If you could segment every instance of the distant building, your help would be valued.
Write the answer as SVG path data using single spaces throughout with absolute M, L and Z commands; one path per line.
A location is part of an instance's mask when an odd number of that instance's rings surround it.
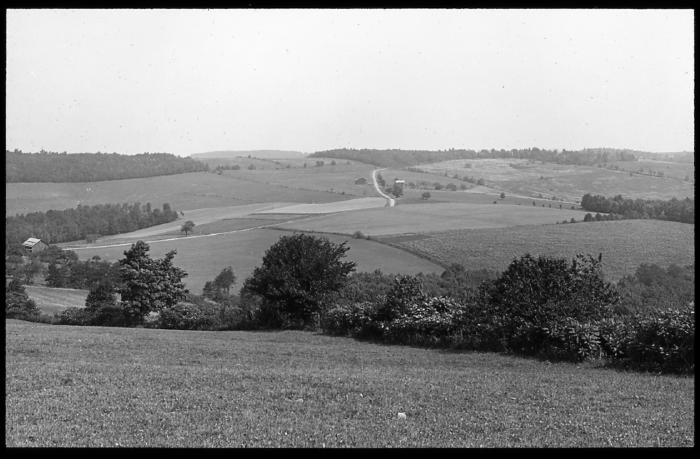
M 404 190 L 405 184 L 405 180 L 401 179 L 395 179 L 394 182 L 394 186 L 395 194 L 398 196 L 402 195 Z
M 49 246 L 38 238 L 29 238 L 22 244 L 26 253 L 37 253 L 43 251 Z

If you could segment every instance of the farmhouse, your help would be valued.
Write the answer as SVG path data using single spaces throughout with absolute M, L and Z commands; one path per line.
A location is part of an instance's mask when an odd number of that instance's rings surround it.
M 26 253 L 37 253 L 42 251 L 46 249 L 48 245 L 39 239 L 30 237 L 22 244 L 24 248 Z

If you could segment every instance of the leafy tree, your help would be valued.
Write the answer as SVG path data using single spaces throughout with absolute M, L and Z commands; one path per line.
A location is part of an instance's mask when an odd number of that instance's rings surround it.
M 226 292 L 227 296 L 230 292 L 231 286 L 235 283 L 236 277 L 231 266 L 224 269 L 218 274 L 213 283 L 215 287 Z
M 342 261 L 349 248 L 346 243 L 336 244 L 327 239 L 303 234 L 282 237 L 266 251 L 261 266 L 256 268 L 251 276 L 245 281 L 242 294 L 253 294 L 262 297 L 265 311 L 272 313 L 267 326 L 277 326 L 284 325 L 297 328 L 315 324 L 317 314 L 325 308 L 330 297 L 345 284 L 348 274 L 355 270 L 355 263 Z
M 426 191 L 427 192 L 423 192 L 421 196 L 422 199 L 425 200 L 429 199 L 431 197 L 431 193 Z
M 171 306 L 184 299 L 187 292 L 182 281 L 187 274 L 184 270 L 171 264 L 177 251 L 170 251 L 161 259 L 153 259 L 148 255 L 149 245 L 142 241 L 137 241 L 129 250 L 124 252 L 125 258 L 118 261 L 122 285 L 120 291 L 128 323 L 132 325 L 142 323 L 144 316 L 153 311 L 158 311 Z
M 504 192 L 502 192 L 501 191 L 500 196 L 501 199 L 505 199 L 506 196 Z
M 13 278 L 6 287 L 5 306 L 6 304 L 5 317 L 8 318 L 12 318 L 24 320 L 30 320 L 35 318 L 39 315 L 39 311 L 34 301 L 29 298 L 23 285 L 17 280 Z
M 193 221 L 189 220 L 182 225 L 182 226 L 180 231 L 185 233 L 186 237 L 190 231 L 191 233 L 195 225 Z

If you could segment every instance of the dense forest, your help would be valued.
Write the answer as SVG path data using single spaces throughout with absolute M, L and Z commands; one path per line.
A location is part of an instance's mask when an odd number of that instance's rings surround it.
M 150 203 L 143 205 L 139 203 L 125 204 L 105 204 L 90 206 L 79 205 L 77 208 L 64 210 L 50 210 L 46 212 L 34 212 L 6 218 L 6 248 L 15 250 L 29 237 L 37 237 L 48 243 L 57 243 L 128 232 L 147 227 L 177 220 L 178 213 L 172 209 L 168 203 L 162 204 L 162 209 L 152 208 Z
M 581 206 L 586 211 L 608 213 L 620 215 L 626 218 L 656 219 L 674 221 L 686 223 L 694 223 L 694 200 L 687 198 L 680 200 L 673 198 L 669 200 L 649 200 L 624 198 L 620 195 L 610 198 L 599 195 L 585 194 L 582 199 Z
M 339 149 L 315 152 L 309 157 L 324 157 L 358 161 L 383 167 L 405 167 L 421 164 L 460 159 L 484 159 L 501 158 L 526 159 L 564 164 L 585 165 L 591 165 L 613 161 L 636 161 L 636 156 L 632 150 L 624 150 L 601 148 L 576 151 L 539 149 L 535 147 L 525 149 L 475 150 L 455 149 L 431 151 L 427 150 L 411 150 Z
M 6 182 L 85 182 L 139 178 L 163 175 L 170 175 L 191 172 L 205 171 L 209 169 L 205 163 L 189 158 L 182 158 L 168 153 L 146 153 L 134 155 L 123 155 L 115 153 L 78 153 L 72 154 L 42 151 L 38 153 L 24 153 L 20 150 L 6 151 Z

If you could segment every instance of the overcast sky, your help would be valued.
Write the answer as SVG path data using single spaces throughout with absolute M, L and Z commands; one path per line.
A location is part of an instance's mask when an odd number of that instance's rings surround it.
M 282 149 L 308 152 L 341 147 L 423 149 L 468 148 L 559 148 L 611 147 L 663 152 L 694 149 L 693 99 L 694 95 L 694 29 L 693 10 L 147 10 L 7 10 L 6 147 L 25 151 L 112 152 L 124 153 L 167 152 L 182 155 L 213 150 Z

